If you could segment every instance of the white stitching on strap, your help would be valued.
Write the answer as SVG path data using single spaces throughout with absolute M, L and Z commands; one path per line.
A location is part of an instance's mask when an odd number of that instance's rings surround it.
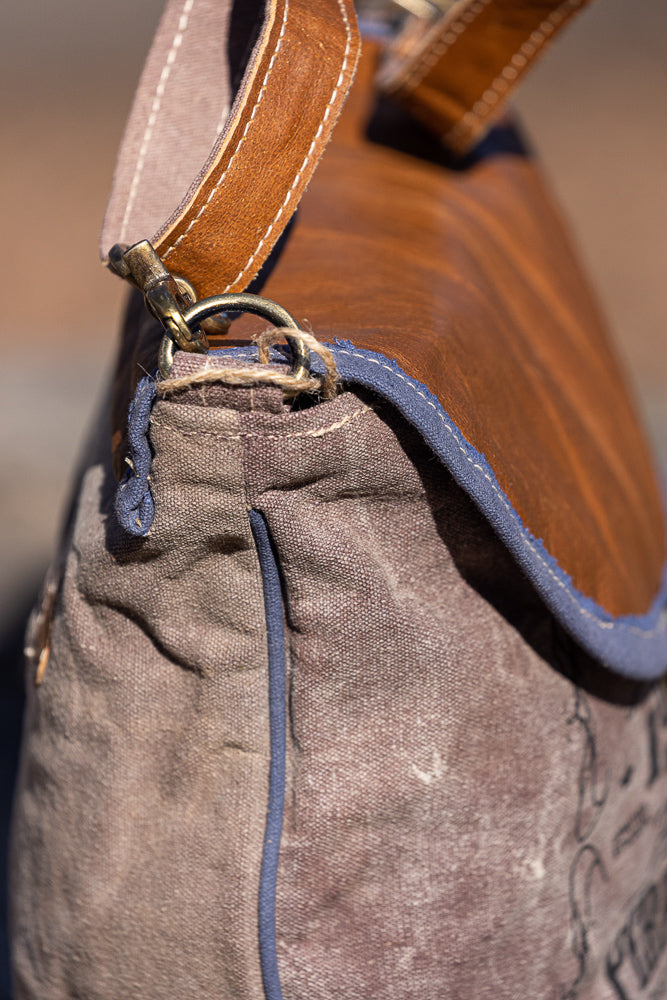
M 489 483 L 509 513 L 521 529 L 524 543 L 544 567 L 549 575 L 570 599 L 582 616 L 589 619 L 602 629 L 610 629 L 619 627 L 616 622 L 606 622 L 581 605 L 567 585 L 553 570 L 530 539 L 525 535 L 526 529 L 517 512 L 512 508 L 503 492 L 499 489 L 485 470 L 468 455 L 464 440 L 457 429 L 447 422 L 441 410 L 422 392 L 420 388 L 404 375 L 378 360 L 356 352 L 351 352 L 336 346 L 334 353 L 345 354 L 379 366 L 404 382 L 412 389 L 437 413 L 447 431 L 451 434 L 465 458 Z M 666 624 L 663 616 L 653 629 L 645 630 L 632 625 L 622 624 L 623 628 L 642 638 L 651 638 L 665 632 Z
M 128 194 L 128 199 L 122 222 L 119 242 L 124 242 L 129 219 L 133 209 L 148 150 L 152 137 L 153 131 L 161 106 L 167 82 L 178 51 L 182 43 L 184 33 L 188 24 L 188 20 L 194 4 L 194 0 L 186 0 L 178 23 L 178 27 L 161 73 L 157 86 L 141 144 L 133 177 Z
M 427 38 L 421 56 L 403 78 L 397 80 L 388 88 L 392 91 L 405 88 L 413 89 L 419 85 L 427 73 L 458 39 L 468 27 L 492 0 L 473 0 L 461 13 L 452 20 L 443 24 L 442 29 L 445 33 L 437 43 L 433 44 L 431 39 Z
M 200 218 L 206 209 L 227 175 L 248 133 L 264 95 L 269 77 L 279 53 L 286 30 L 289 7 L 289 0 L 285 1 L 281 30 L 272 56 L 268 66 L 259 92 L 250 117 L 227 166 L 214 186 L 199 211 L 173 245 L 169 247 L 162 256 L 165 261 L 190 231 Z
M 473 107 L 445 134 L 444 141 L 450 144 L 455 143 L 460 134 L 472 129 L 474 125 L 483 121 L 488 116 L 520 74 L 565 18 L 568 10 L 573 12 L 583 4 L 584 0 L 565 0 L 558 8 L 551 13 L 520 47 Z
M 337 0 L 344 19 L 346 30 L 346 45 L 342 65 L 333 91 L 320 124 L 303 161 L 287 194 L 284 201 L 246 265 L 225 288 L 225 293 L 241 279 L 251 267 L 257 256 L 289 203 L 322 133 L 332 108 L 334 105 L 347 68 L 352 39 L 352 32 L 350 22 L 342 0 Z

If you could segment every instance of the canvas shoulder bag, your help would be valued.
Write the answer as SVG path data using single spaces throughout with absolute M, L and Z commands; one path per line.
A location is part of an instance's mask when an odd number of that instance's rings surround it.
M 399 34 L 360 38 L 351 0 L 169 0 L 148 59 L 124 139 L 102 238 L 103 257 L 132 287 L 111 391 L 82 461 L 67 529 L 28 632 L 28 700 L 10 860 L 15 1000 L 201 999 L 205 1000 L 658 1000 L 667 995 L 667 626 L 664 511 L 651 457 L 593 297 L 537 168 L 505 115 L 507 98 L 533 60 L 581 5 L 577 0 L 462 0 L 425 17 L 409 17 Z

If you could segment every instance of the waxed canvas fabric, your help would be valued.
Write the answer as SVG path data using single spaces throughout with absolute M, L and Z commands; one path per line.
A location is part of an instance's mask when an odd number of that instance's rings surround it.
M 106 445 L 94 448 L 84 471 L 43 683 L 35 690 L 28 665 L 29 704 L 11 853 L 16 1000 L 175 996 L 262 1000 L 257 910 L 270 766 L 268 658 L 262 572 L 248 518 L 255 510 L 265 520 L 282 582 L 287 680 L 284 820 L 277 882 L 275 937 L 284 1000 L 432 997 L 657 1000 L 667 993 L 667 713 L 662 688 L 623 681 L 585 656 L 546 610 L 482 517 L 414 432 L 377 395 L 348 392 L 329 402 L 290 412 L 276 390 L 190 391 L 154 403 L 150 428 L 155 519 L 147 538 L 129 538 L 113 513 L 115 486 Z
M 171 511 L 140 544 L 123 533 L 112 512 L 116 485 L 104 447 L 97 451 L 84 474 L 44 683 L 35 691 L 31 678 L 10 865 L 16 997 L 253 997 L 261 995 L 256 943 L 256 898 L 264 821 L 268 749 L 265 634 L 261 583 L 244 504 L 239 466 L 228 455 L 216 468 L 209 449 L 206 463 L 187 437 L 180 440 L 180 457 L 168 446 L 163 464 L 157 454 L 152 474 Z M 227 485 L 221 489 L 220 465 Z

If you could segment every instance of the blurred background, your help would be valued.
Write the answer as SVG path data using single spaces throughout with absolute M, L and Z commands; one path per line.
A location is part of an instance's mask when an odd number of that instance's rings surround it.
M 24 621 L 52 551 L 75 455 L 111 364 L 124 289 L 98 262 L 97 242 L 117 149 L 141 65 L 162 6 L 161 0 L 5 0 L 0 9 L 0 97 L 2 118 L 0 271 L 4 289 L 0 311 L 1 487 L 0 640 L 2 700 L 0 751 L 11 762 L 20 703 L 15 694 Z M 524 126 L 552 182 L 602 302 L 659 458 L 667 468 L 667 299 L 664 293 L 667 252 L 667 200 L 664 187 L 667 162 L 667 5 L 664 1 L 600 0 L 580 16 L 524 83 L 517 104 Z M 0 1000 L 9 996 L 7 982 L 0 975 Z M 11 780 L 9 766 L 3 780 L 5 797 Z

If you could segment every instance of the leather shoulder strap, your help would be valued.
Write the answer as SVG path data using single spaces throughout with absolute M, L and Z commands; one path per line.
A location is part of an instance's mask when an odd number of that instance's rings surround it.
M 360 47 L 352 0 L 267 0 L 264 20 L 233 105 L 229 108 L 228 70 L 223 58 L 234 0 L 169 0 L 147 62 L 121 148 L 101 241 L 103 260 L 114 243 L 134 243 L 149 238 L 170 271 L 189 280 L 199 296 L 243 290 L 257 273 L 291 217 L 325 147 L 354 75 Z
M 455 152 L 464 153 L 476 143 L 501 113 L 515 86 L 546 46 L 564 26 L 590 0 L 459 0 L 435 21 L 411 17 L 392 47 L 378 78 L 380 89 L 404 104 Z

